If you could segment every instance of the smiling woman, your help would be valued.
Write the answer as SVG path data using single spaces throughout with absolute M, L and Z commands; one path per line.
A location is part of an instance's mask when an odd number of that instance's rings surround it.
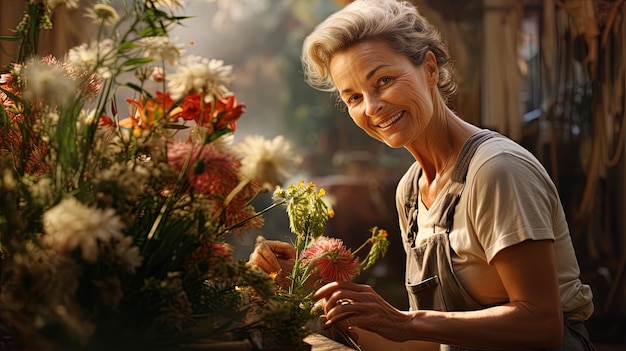
M 410 303 L 410 311 L 400 311 L 382 298 L 372 287 L 348 282 L 331 282 L 316 291 L 314 297 L 324 305 L 326 327 L 339 327 L 367 349 L 424 347 L 424 343 L 444 350 L 529 349 L 592 350 L 584 324 L 593 311 L 591 289 L 579 280 L 579 269 L 559 195 L 547 172 L 536 158 L 521 146 L 500 134 L 470 124 L 457 115 L 447 104 L 455 88 L 447 47 L 437 30 L 406 0 L 357 0 L 323 20 L 304 41 L 302 58 L 306 80 L 313 88 L 338 94 L 356 125 L 369 135 L 393 148 L 405 148 L 413 156 L 414 162 L 397 185 L 396 200 L 402 240 L 406 254 L 405 284 Z

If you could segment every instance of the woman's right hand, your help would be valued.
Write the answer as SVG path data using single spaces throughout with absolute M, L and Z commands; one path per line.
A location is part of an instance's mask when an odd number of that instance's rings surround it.
M 262 236 L 258 236 L 255 247 L 249 258 L 249 262 L 257 266 L 266 272 L 272 274 L 276 273 L 276 281 L 281 287 L 285 288 L 289 286 L 291 282 L 288 276 L 292 271 L 296 256 L 295 247 L 291 244 L 286 242 L 270 240 L 266 240 Z

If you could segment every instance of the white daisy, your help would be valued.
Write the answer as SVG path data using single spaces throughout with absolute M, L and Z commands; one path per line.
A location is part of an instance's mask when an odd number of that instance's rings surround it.
M 240 171 L 243 178 L 254 180 L 269 190 L 273 190 L 276 185 L 280 185 L 290 177 L 300 163 L 300 158 L 294 155 L 291 145 L 285 139 L 282 135 L 269 140 L 259 135 L 254 135 L 250 136 L 246 136 L 243 141 L 233 147 L 233 151 L 242 158 Z
M 69 253 L 75 249 L 80 248 L 83 260 L 94 263 L 98 258 L 98 242 L 108 242 L 114 239 L 122 239 L 123 224 L 113 209 L 101 209 L 89 207 L 72 197 L 62 199 L 60 203 L 46 211 L 43 216 L 44 235 L 41 241 L 59 252 L 64 253 Z
M 220 98 L 230 93 L 227 85 L 233 84 L 232 65 L 224 65 L 223 61 L 214 59 L 209 60 L 200 56 L 190 55 L 186 59 L 178 68 L 176 72 L 169 75 L 168 87 L 172 98 L 176 100 L 190 93 L 198 93 L 203 94 L 205 102 L 210 102 L 212 97 Z
M 111 69 L 116 61 L 116 49 L 112 40 L 107 39 L 100 42 L 96 42 L 89 44 L 91 45 L 85 44 L 70 49 L 67 55 L 66 61 L 69 66 L 78 72 L 95 72 L 99 77 L 104 79 L 111 78 L 112 74 Z
M 152 58 L 156 61 L 166 61 L 172 65 L 176 64 L 184 53 L 184 45 L 172 43 L 168 37 L 164 36 L 152 36 L 148 37 L 140 38 L 139 45 L 143 50 L 144 57 L 148 57 Z

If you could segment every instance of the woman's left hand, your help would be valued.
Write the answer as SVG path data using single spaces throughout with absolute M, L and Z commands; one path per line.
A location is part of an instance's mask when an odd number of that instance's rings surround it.
M 407 332 L 407 323 L 410 318 L 406 313 L 398 310 L 387 302 L 368 285 L 361 285 L 350 282 L 332 282 L 320 288 L 314 295 L 315 300 L 325 299 L 324 309 L 327 320 L 323 327 L 327 328 L 334 324 L 355 338 L 354 328 L 360 328 L 373 332 L 393 341 L 404 341 L 409 339 Z

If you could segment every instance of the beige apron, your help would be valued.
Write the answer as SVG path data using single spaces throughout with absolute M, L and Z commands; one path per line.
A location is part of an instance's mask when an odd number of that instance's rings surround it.
M 475 301 L 464 288 L 454 273 L 451 258 L 451 248 L 448 235 L 452 229 L 454 217 L 454 210 L 462 193 L 470 161 L 479 145 L 484 141 L 493 137 L 501 136 L 494 132 L 484 130 L 469 138 L 462 149 L 451 178 L 453 183 L 449 188 L 441 214 L 439 222 L 436 228 L 440 228 L 440 232 L 429 237 L 425 243 L 416 246 L 415 241 L 418 232 L 417 215 L 419 200 L 418 180 L 421 175 L 421 169 L 415 177 L 411 193 L 406 204 L 410 231 L 407 236 L 407 246 L 411 249 L 407 252 L 406 285 L 411 310 L 466 311 L 483 309 L 490 306 L 484 306 Z M 565 325 L 562 347 L 557 350 L 594 350 L 583 322 L 564 319 Z M 448 345 L 441 345 L 441 350 L 480 350 Z

